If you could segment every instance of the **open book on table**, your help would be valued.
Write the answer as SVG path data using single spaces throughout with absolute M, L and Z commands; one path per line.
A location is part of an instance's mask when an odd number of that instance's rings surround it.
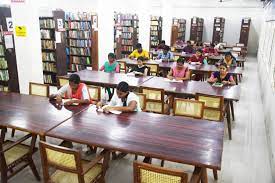
M 212 86 L 217 87 L 223 87 L 223 83 L 216 82 L 212 84 Z

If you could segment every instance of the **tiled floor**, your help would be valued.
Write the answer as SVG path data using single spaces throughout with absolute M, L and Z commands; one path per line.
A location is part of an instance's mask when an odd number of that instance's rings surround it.
M 229 141 L 228 138 L 228 134 L 225 135 L 224 142 L 224 147 L 222 163 L 222 170 L 219 174 L 219 180 L 216 182 L 237 183 L 273 183 L 270 168 L 266 136 L 265 132 L 264 119 L 262 108 L 262 104 L 260 96 L 256 58 L 249 58 L 247 63 L 245 65 L 245 71 L 243 79 L 241 83 L 242 90 L 241 91 L 241 100 L 237 103 L 235 103 L 235 110 L 236 120 L 233 124 L 233 132 L 232 130 L 233 140 Z M 129 155 L 122 160 L 111 161 L 106 178 L 107 183 L 132 183 L 132 163 L 135 156 Z M 25 170 L 10 180 L 10 182 L 17 183 L 32 183 L 37 182 L 28 167 Z M 193 168 L 169 162 L 166 162 L 165 166 L 170 167 L 178 168 L 189 171 Z M 39 155 L 37 152 L 35 158 L 37 167 L 39 167 L 40 174 L 42 177 Z M 212 171 L 208 170 L 208 174 L 210 183 L 214 182 Z M 160 162 L 155 160 L 156 161 L 152 162 L 156 164 Z

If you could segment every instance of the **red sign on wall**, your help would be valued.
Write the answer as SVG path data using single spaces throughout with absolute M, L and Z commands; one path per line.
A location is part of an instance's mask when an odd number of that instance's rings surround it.
M 24 0 L 11 0 L 11 3 L 24 3 L 26 1 Z

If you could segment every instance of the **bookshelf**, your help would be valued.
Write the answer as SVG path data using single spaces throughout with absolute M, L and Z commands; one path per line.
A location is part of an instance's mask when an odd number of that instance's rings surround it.
M 128 57 L 131 52 L 135 49 L 135 45 L 138 43 L 139 31 L 139 20 L 137 15 L 135 14 L 128 14 L 116 13 L 115 11 L 114 20 L 114 24 L 115 22 L 114 29 L 114 54 L 115 52 L 117 58 L 119 59 Z
M 153 48 L 157 48 L 157 47 L 161 41 L 162 39 L 162 17 L 158 16 L 151 16 L 150 23 L 150 51 Z
M 251 18 L 243 18 L 241 23 L 241 27 L 240 34 L 239 43 L 243 43 L 246 47 L 248 43 L 249 33 L 250 28 Z
M 7 24 L 6 23 L 6 19 L 7 17 L 11 17 L 11 11 L 9 7 L 0 7 L 0 59 L 0 91 L 20 92 L 19 91 L 19 84 L 18 77 L 17 64 L 15 51 L 14 47 L 13 32 L 8 32 Z M 12 39 L 13 47 L 14 48 L 6 48 L 5 39 L 6 36 L 8 36 Z
M 202 18 L 197 17 L 193 17 L 192 19 L 191 17 L 191 23 L 190 36 L 190 40 L 198 42 L 202 42 L 203 34 L 204 19 Z
M 57 81 L 56 79 L 57 71 L 56 64 L 56 60 L 55 37 L 55 25 L 54 18 L 52 17 L 39 17 L 41 40 L 42 57 L 43 73 L 43 79 L 45 84 L 56 85 Z
M 213 30 L 212 43 L 219 43 L 223 42 L 224 30 L 225 22 L 225 18 L 221 17 L 215 17 L 214 19 Z
M 171 46 L 172 46 L 177 42 L 175 41 L 180 40 L 184 42 L 185 41 L 186 25 L 186 21 L 185 19 L 181 19 L 173 18 L 172 22 L 171 39 Z
M 97 44 L 97 30 L 95 30 L 97 27 L 97 15 L 92 13 L 87 13 L 85 12 L 76 14 L 68 12 L 65 16 L 65 24 L 67 35 L 66 46 L 66 50 L 68 66 L 68 72 L 74 72 L 90 68 L 94 70 L 98 70 L 98 65 Z

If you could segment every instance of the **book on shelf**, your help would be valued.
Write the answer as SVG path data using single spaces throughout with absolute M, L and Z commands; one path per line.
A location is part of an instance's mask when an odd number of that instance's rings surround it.
M 68 46 L 77 47 L 91 47 L 92 46 L 92 42 L 89 38 L 89 40 L 77 40 L 69 39 L 68 42 Z
M 86 69 L 86 66 L 77 64 L 71 64 L 71 71 L 80 71 Z
M 9 91 L 7 86 L 1 85 L 0 86 L 0 91 L 2 92 L 5 91 L 3 92 L 8 92 Z
M 41 38 L 42 39 L 53 39 L 53 36 L 54 32 L 53 31 L 55 30 L 50 30 L 42 29 L 40 30 Z
M 48 52 L 42 52 L 42 61 L 48 61 L 55 62 L 55 53 L 51 52 L 50 53 Z
M 39 20 L 40 24 L 40 28 L 44 28 L 53 29 L 55 28 L 55 24 L 53 18 L 50 18 L 46 19 L 41 19 Z
M 72 63 L 76 64 L 89 65 L 91 64 L 90 58 L 88 57 L 80 57 L 72 56 Z
M 52 75 L 44 74 L 43 77 L 44 83 L 54 84 L 52 83 L 54 83 L 52 77 Z
M 73 22 L 69 20 L 69 21 L 65 23 L 65 28 L 70 29 L 85 30 L 90 30 L 91 28 L 91 22 L 86 21 L 84 22 Z
M 53 40 L 41 40 L 41 43 L 42 49 L 49 49 L 54 50 L 55 48 L 55 41 Z
M 6 62 L 5 58 L 0 58 L 0 69 L 8 69 L 7 60 Z
M 82 39 L 90 39 L 91 37 L 91 31 L 87 31 L 79 30 L 81 31 L 75 30 L 69 30 L 68 36 L 69 38 Z
M 70 50 L 70 55 L 75 55 L 86 56 L 90 56 L 90 49 L 88 48 L 75 48 L 71 47 Z
M 8 81 L 9 79 L 9 75 L 8 70 L 0 70 L 0 81 Z
M 2 45 L 0 45 L 0 56 L 5 56 L 4 50 L 4 46 Z
M 82 12 L 74 13 L 70 12 L 66 12 L 65 15 L 65 20 L 70 21 L 91 21 L 91 19 L 92 13 L 88 12 L 84 12 L 80 13 Z
M 43 70 L 45 71 L 52 72 L 56 73 L 57 72 L 56 68 L 56 64 L 55 63 L 43 62 Z

